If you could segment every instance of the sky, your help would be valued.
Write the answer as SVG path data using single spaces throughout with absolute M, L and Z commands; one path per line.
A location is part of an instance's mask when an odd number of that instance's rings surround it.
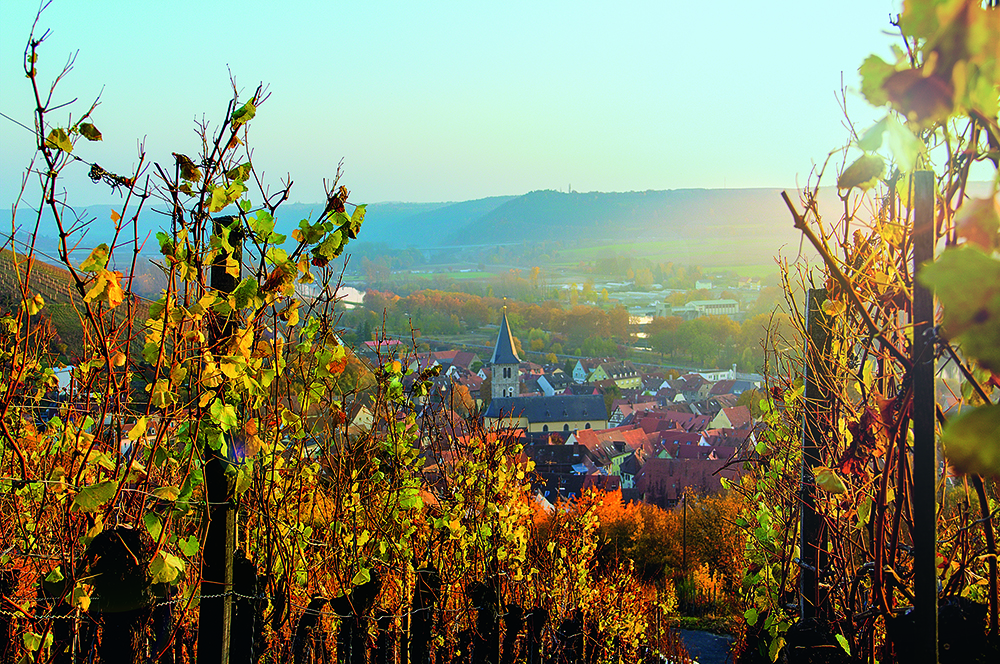
M 837 98 L 842 84 L 858 89 L 857 67 L 870 52 L 890 59 L 890 18 L 900 10 L 898 1 L 846 0 L 835 3 L 718 0 L 710 4 L 676 0 L 603 2 L 572 1 L 438 2 L 291 0 L 268 2 L 54 0 L 40 17 L 38 33 L 51 29 L 36 65 L 42 81 L 51 81 L 75 52 L 74 68 L 56 87 L 56 101 L 80 100 L 50 117 L 61 125 L 101 95 L 94 119 L 105 140 L 78 146 L 76 154 L 111 171 L 131 174 L 140 142 L 151 161 L 172 166 L 171 152 L 198 154 L 195 121 L 204 118 L 217 127 L 232 94 L 230 72 L 246 99 L 262 81 L 272 94 L 250 125 L 255 164 L 272 184 L 291 175 L 293 202 L 322 201 L 324 177 L 330 179 L 343 158 L 345 183 L 354 202 L 438 202 L 520 194 L 535 190 L 618 191 L 694 188 L 794 187 L 804 185 L 812 167 L 848 140 Z M 23 52 L 38 6 L 31 0 L 6 0 L 0 27 L 0 112 L 31 127 L 33 100 L 23 69 Z M 33 150 L 33 134 L 0 117 L 0 205 L 10 208 Z M 109 188 L 91 184 L 80 164 L 66 178 L 67 193 L 80 205 L 115 203 Z M 849 89 L 846 102 L 853 121 L 862 129 L 882 116 Z

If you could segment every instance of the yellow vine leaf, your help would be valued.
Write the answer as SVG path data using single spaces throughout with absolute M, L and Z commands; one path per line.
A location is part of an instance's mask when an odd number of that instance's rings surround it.
M 147 429 L 148 422 L 146 417 L 141 417 L 133 427 L 129 431 L 127 435 L 130 440 L 135 441 L 144 435 Z
M 122 273 L 117 271 L 112 271 L 104 269 L 98 273 L 91 287 L 85 296 L 85 302 L 105 302 L 111 307 L 115 307 L 121 304 L 124 300 L 124 293 L 120 281 L 122 277 Z

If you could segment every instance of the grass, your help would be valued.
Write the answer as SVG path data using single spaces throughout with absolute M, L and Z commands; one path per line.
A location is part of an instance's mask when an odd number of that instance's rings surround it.
M 778 266 L 773 262 L 763 264 L 735 265 L 720 265 L 711 267 L 711 271 L 731 271 L 736 273 L 741 277 L 751 277 L 762 278 L 773 275 L 778 273 Z
M 738 636 L 739 622 L 735 616 L 706 616 L 698 617 L 677 615 L 668 618 L 670 627 L 678 629 L 706 631 L 722 635 Z

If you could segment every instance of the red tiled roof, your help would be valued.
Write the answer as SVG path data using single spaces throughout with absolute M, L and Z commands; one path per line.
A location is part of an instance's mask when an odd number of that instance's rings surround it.
M 738 429 L 750 426 L 752 422 L 751 414 L 749 410 L 746 406 L 737 406 L 729 408 L 722 409 L 728 419 L 734 428 Z
M 700 494 L 714 493 L 721 489 L 721 476 L 732 480 L 736 475 L 735 468 L 723 469 L 726 462 L 722 460 L 698 459 L 684 460 L 648 458 L 636 476 L 636 487 L 645 497 L 648 502 L 661 505 L 676 501 L 687 487 Z

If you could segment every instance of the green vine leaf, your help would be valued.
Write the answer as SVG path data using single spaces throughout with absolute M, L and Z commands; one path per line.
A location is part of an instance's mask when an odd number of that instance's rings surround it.
M 178 540 L 178 547 L 185 556 L 192 557 L 196 555 L 200 547 L 199 540 L 194 535 L 190 535 L 187 539 Z
M 255 104 L 251 101 L 248 101 L 234 112 L 233 111 L 232 120 L 232 125 L 234 129 L 250 121 L 255 116 L 256 110 Z
M 363 585 L 370 582 L 371 578 L 369 569 L 362 567 L 355 575 L 352 579 L 352 585 L 357 586 Z
M 868 102 L 874 106 L 882 106 L 888 103 L 888 96 L 882 86 L 884 82 L 896 69 L 876 55 L 871 55 L 863 61 L 858 71 L 862 79 L 861 92 Z
M 80 266 L 81 271 L 93 273 L 106 269 L 108 263 L 110 252 L 109 245 L 102 243 L 93 248 L 88 258 L 83 261 Z
M 866 132 L 858 142 L 858 147 L 869 153 L 880 149 L 883 143 L 883 136 L 888 135 L 888 146 L 900 170 L 904 173 L 912 172 L 916 166 L 917 160 L 925 151 L 924 143 L 909 129 L 898 121 L 894 114 L 889 114 Z
M 948 249 L 935 261 L 925 265 L 918 271 L 918 281 L 935 290 L 944 310 L 943 333 L 949 339 L 959 340 L 965 353 L 977 359 L 984 367 L 1000 371 L 1000 261 L 987 255 L 977 247 L 967 245 Z
M 174 585 L 178 582 L 185 568 L 185 564 L 183 560 L 178 557 L 166 552 L 161 549 L 156 555 L 150 563 L 149 568 L 152 583 L 168 583 Z
M 1000 405 L 991 404 L 968 410 L 963 410 L 962 414 L 948 422 L 942 433 L 942 441 L 948 460 L 954 467 L 962 472 L 979 474 L 985 476 L 1000 476 L 1000 439 L 997 434 L 1000 430 Z
M 163 524 L 159 516 L 152 512 L 148 512 L 143 515 L 143 522 L 147 530 L 154 542 L 158 541 L 163 528 Z
M 82 488 L 75 497 L 70 507 L 70 512 L 94 512 L 101 508 L 103 505 L 113 498 L 117 491 L 117 482 L 109 480 L 101 482 Z
M 834 470 L 824 466 L 818 466 L 813 469 L 816 485 L 825 491 L 836 494 L 843 494 L 847 492 L 847 488 L 844 482 Z
M 880 156 L 872 154 L 865 154 L 852 163 L 838 178 L 837 185 L 838 189 L 848 189 L 855 187 L 865 190 L 869 189 L 875 185 L 884 173 L 885 169 L 884 161 Z

